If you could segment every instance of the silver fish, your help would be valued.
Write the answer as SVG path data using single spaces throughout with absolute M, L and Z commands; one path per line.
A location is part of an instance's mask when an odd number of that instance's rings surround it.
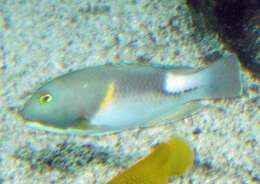
M 30 125 L 50 131 L 62 133 L 70 133 L 75 132 L 96 135 L 130 128 L 143 127 L 147 127 L 154 123 L 163 123 L 164 120 L 185 117 L 197 108 L 191 105 L 195 101 L 209 98 L 213 98 L 232 97 L 239 96 L 241 91 L 241 86 L 238 62 L 236 56 L 230 56 L 223 60 L 223 58 L 204 69 L 196 70 L 188 68 L 161 67 L 133 65 L 108 65 L 91 67 L 69 73 L 49 81 L 36 91 L 25 105 L 21 113 Z

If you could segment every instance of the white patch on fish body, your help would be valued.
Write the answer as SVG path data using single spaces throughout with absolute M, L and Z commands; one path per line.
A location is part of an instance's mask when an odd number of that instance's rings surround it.
M 184 75 L 176 74 L 169 72 L 166 74 L 165 80 L 165 84 L 164 89 L 167 93 L 172 94 L 179 94 L 183 92 L 189 91 L 196 88 L 200 87 L 203 84 L 199 84 L 201 83 L 199 79 L 198 81 L 195 74 Z
M 89 84 L 87 82 L 83 84 L 82 88 L 87 88 Z

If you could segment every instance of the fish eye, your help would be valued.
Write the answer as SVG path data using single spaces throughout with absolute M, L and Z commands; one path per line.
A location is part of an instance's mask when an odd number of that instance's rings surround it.
M 52 101 L 52 96 L 49 94 L 45 94 L 41 96 L 40 96 L 39 100 L 40 104 L 46 104 Z

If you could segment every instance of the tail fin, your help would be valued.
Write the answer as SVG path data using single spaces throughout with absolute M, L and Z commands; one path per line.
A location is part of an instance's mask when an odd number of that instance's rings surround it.
M 196 74 L 198 78 L 196 79 L 202 81 L 205 94 L 205 96 L 211 98 L 232 97 L 239 96 L 241 92 L 241 83 L 240 76 L 238 58 L 233 55 L 223 58 L 211 65 L 207 68 L 201 71 Z

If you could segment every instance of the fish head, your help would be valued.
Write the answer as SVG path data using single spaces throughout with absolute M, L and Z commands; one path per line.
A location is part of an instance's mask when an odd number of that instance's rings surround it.
M 76 95 L 73 93 L 73 89 L 70 88 L 63 83 L 54 81 L 49 83 L 48 83 L 36 91 L 31 97 L 25 104 L 21 112 L 21 114 L 28 124 L 36 124 L 40 126 L 50 127 L 62 129 L 65 129 L 71 126 L 71 125 L 79 116 L 74 112 L 78 112 L 73 105 L 73 101 Z

